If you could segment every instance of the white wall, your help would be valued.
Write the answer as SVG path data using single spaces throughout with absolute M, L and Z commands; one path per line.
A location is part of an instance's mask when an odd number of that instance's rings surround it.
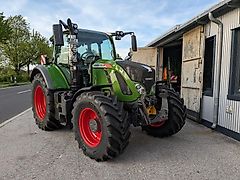
M 223 32 L 223 40 L 222 65 L 220 91 L 219 117 L 218 124 L 221 126 L 234 131 L 240 133 L 240 101 L 235 101 L 227 99 L 229 83 L 230 67 L 231 50 L 232 32 L 231 30 L 235 28 L 240 27 L 240 9 L 238 8 L 224 15 L 219 18 L 223 23 L 224 27 Z M 203 100 L 202 117 L 206 120 L 212 122 L 212 117 L 211 110 L 213 110 L 213 98 L 203 96 Z M 205 34 L 207 38 L 215 34 L 218 41 L 218 30 L 217 25 L 213 24 L 214 23 L 210 23 L 205 26 Z M 230 107 L 232 108 L 232 113 L 226 112 L 226 109 Z M 216 56 L 215 63 L 219 63 L 218 62 L 218 57 Z M 217 55 L 217 51 L 214 53 Z M 216 41 L 216 46 L 218 42 Z M 216 70 L 216 64 L 215 65 Z M 216 77 L 216 72 L 215 75 Z
M 136 62 L 140 62 L 141 63 L 146 64 L 153 67 L 154 68 L 156 67 L 157 53 L 157 48 L 147 47 L 143 47 L 145 48 L 138 48 L 137 52 L 133 52 L 132 56 L 132 60 Z
M 201 118 L 210 122 L 213 122 L 213 117 L 214 101 L 213 97 L 209 96 L 207 96 L 203 95 L 202 100 Z M 206 38 L 210 38 L 208 37 L 216 36 L 215 53 L 215 57 L 214 62 L 215 62 L 214 67 L 215 77 L 216 75 L 216 68 L 217 63 L 216 63 L 218 59 L 217 54 L 218 56 L 218 50 L 217 45 L 219 40 L 218 37 L 218 27 L 215 23 L 211 22 L 210 22 L 204 26 L 205 39 Z M 215 87 L 214 85 L 213 91 L 215 91 Z

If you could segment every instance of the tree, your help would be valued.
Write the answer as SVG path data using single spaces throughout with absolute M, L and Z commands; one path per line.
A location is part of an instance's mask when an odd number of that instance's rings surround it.
M 49 56 L 47 57 L 52 57 L 52 49 L 53 51 L 52 47 L 49 46 L 48 40 L 44 37 L 38 32 L 33 33 L 33 35 L 31 41 L 35 53 L 35 57 L 36 58 L 32 59 L 32 63 L 34 64 L 39 63 L 39 60 L 41 54 Z
M 25 60 L 20 57 L 19 55 L 22 53 L 24 44 L 27 42 L 30 36 L 29 30 L 29 26 L 24 18 L 20 15 L 12 17 L 10 17 L 8 18 L 8 22 L 11 29 L 12 29 L 12 33 L 11 36 L 2 46 L 3 51 L 6 57 L 8 57 L 10 62 L 10 65 L 13 66 L 16 73 L 19 74 L 20 69 L 25 65 Z
M 29 25 L 24 18 L 20 15 L 12 17 L 9 17 L 8 20 L 9 25 L 12 30 L 12 32 L 11 36 L 2 46 L 3 51 L 5 56 L 10 60 L 9 64 L 13 67 L 16 74 L 19 74 L 21 68 L 25 67 L 26 65 L 28 68 L 31 63 L 36 63 L 41 54 L 45 54 L 50 55 L 51 53 L 51 49 L 48 44 L 48 42 L 40 33 L 36 32 L 31 34 L 30 31 Z
M 12 29 L 10 28 L 8 20 L 5 19 L 5 17 L 1 11 L 0 16 L 0 44 L 3 43 L 10 38 L 12 31 Z
M 33 30 L 33 32 L 29 40 L 30 41 L 24 42 L 26 43 L 22 45 L 22 52 L 24 52 L 25 53 L 21 53 L 20 56 L 21 59 L 25 59 L 25 64 L 26 64 L 28 68 L 28 73 L 29 71 L 29 65 L 32 64 L 38 64 L 40 60 L 40 55 L 46 55 L 49 57 L 53 56 L 52 55 L 52 48 L 50 47 L 49 46 L 47 39 L 40 34 L 41 33 L 35 32 Z

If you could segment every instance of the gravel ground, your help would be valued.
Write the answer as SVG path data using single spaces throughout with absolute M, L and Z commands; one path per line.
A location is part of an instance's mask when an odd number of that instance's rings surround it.
M 239 180 L 240 176 L 240 142 L 234 140 L 219 133 L 214 132 L 207 128 L 191 121 L 188 121 L 182 131 L 171 137 L 162 139 L 151 137 L 142 132 L 140 128 L 132 128 L 132 136 L 128 147 L 122 155 L 113 160 L 99 163 L 83 155 L 82 151 L 78 147 L 77 143 L 74 139 L 74 133 L 70 130 L 64 129 L 52 132 L 45 132 L 38 129 L 34 123 L 32 116 L 32 112 L 28 111 L 0 129 L 0 179 L 92 179 L 154 179 L 234 179 Z

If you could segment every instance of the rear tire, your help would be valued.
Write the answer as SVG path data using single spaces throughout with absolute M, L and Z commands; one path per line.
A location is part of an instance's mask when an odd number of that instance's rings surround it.
M 155 125 L 143 126 L 142 129 L 147 132 L 147 134 L 157 137 L 167 137 L 172 135 L 175 134 L 181 130 L 185 123 L 186 115 L 186 108 L 184 105 L 184 101 L 179 96 L 179 94 L 168 88 L 164 88 L 164 90 L 167 90 L 168 94 L 168 118 L 167 120 Z M 161 98 L 157 96 L 159 104 L 161 102 Z
M 61 128 L 62 126 L 59 121 L 54 118 L 54 103 L 53 94 L 48 91 L 46 84 L 41 74 L 40 73 L 35 75 L 32 84 L 32 107 L 33 115 L 35 119 L 35 121 L 39 128 L 43 130 L 49 131 Z
M 105 161 L 114 158 L 123 152 L 127 146 L 129 142 L 130 135 L 128 118 L 128 114 L 123 107 L 123 103 L 117 101 L 117 97 L 112 97 L 106 96 L 101 92 L 84 92 L 76 99 L 72 113 L 73 117 L 73 121 L 75 136 L 80 148 L 83 150 L 84 154 L 97 161 Z M 95 128 L 92 128 L 90 124 L 93 120 L 95 124 Z

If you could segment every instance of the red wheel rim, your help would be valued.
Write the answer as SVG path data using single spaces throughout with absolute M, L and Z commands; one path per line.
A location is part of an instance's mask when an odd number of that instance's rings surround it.
M 163 122 L 159 122 L 151 124 L 149 125 L 152 127 L 162 127 L 160 126 L 164 125 L 165 121 L 161 121 Z
M 40 120 L 41 121 L 43 121 L 44 117 L 45 119 L 46 113 L 46 98 L 43 90 L 41 86 L 39 85 L 38 85 L 35 90 L 34 93 L 34 101 L 35 109 L 36 113 Z
M 101 122 L 97 114 L 93 109 L 89 108 L 86 108 L 82 110 L 79 116 L 78 124 L 80 133 L 84 141 L 88 146 L 93 148 L 98 146 L 100 144 L 102 135 L 102 129 Z

